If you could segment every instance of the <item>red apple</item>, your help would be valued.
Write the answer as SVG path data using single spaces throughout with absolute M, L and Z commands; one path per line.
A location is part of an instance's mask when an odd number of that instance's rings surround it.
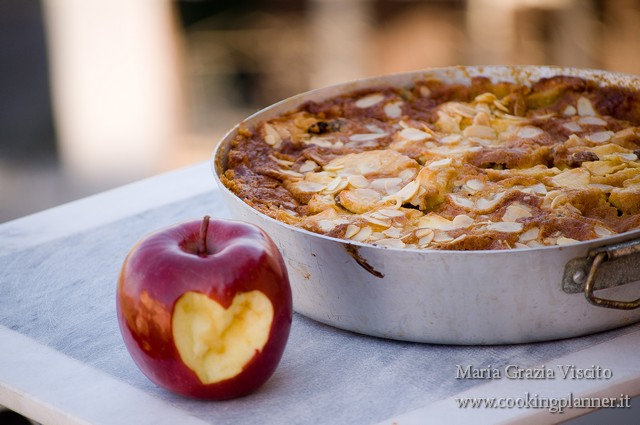
M 292 296 L 287 272 L 282 256 L 268 235 L 256 226 L 243 222 L 207 218 L 184 223 L 154 233 L 144 238 L 135 245 L 124 261 L 117 288 L 117 315 L 124 342 L 135 363 L 148 378 L 160 386 L 186 396 L 216 400 L 229 399 L 249 394 L 266 382 L 276 369 L 285 348 L 292 321 Z

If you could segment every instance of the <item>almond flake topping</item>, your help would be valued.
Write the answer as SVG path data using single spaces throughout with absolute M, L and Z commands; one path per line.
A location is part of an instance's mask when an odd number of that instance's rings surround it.
M 457 143 L 461 141 L 462 137 L 460 134 L 449 134 L 439 139 L 440 143 L 447 144 L 453 144 Z
M 442 158 L 444 159 L 437 160 L 430 163 L 427 167 L 428 168 L 433 170 L 436 169 L 450 165 L 452 162 L 452 158 Z
M 351 239 L 356 241 L 363 242 L 369 239 L 373 233 L 373 229 L 368 226 L 364 226 L 359 232 L 354 235 Z
M 457 215 L 453 220 L 449 220 L 435 213 L 430 213 L 419 220 L 419 226 L 421 227 L 444 231 L 470 227 L 475 222 L 472 218 L 466 215 Z
M 349 140 L 352 141 L 356 142 L 367 141 L 377 140 L 386 136 L 388 134 L 384 133 L 365 133 L 363 134 L 355 134 L 349 137 Z
M 387 238 L 383 239 L 380 239 L 375 242 L 376 245 L 387 246 L 387 247 L 396 248 L 403 248 L 407 245 L 404 242 L 399 239 L 391 238 Z
M 304 164 L 302 164 L 299 170 L 302 174 L 303 173 L 309 172 L 315 170 L 318 166 L 318 165 L 315 161 L 311 160 L 307 160 Z
M 576 122 L 571 121 L 563 124 L 563 127 L 572 132 L 577 133 L 582 131 L 582 127 Z
M 527 218 L 532 216 L 532 215 L 528 208 L 521 204 L 515 204 L 515 203 L 508 206 L 502 218 L 502 221 L 507 222 L 514 222 L 521 218 Z
M 562 236 L 556 240 L 556 244 L 559 245 L 565 245 L 574 243 L 578 242 L 577 240 L 570 238 Z
M 546 84 L 499 83 L 468 81 L 470 89 L 444 81 L 426 80 L 413 87 L 399 88 L 391 86 L 340 98 L 319 99 L 317 107 L 303 107 L 239 132 L 237 146 L 231 146 L 238 155 L 228 162 L 238 164 L 227 176 L 235 176 L 249 202 L 264 194 L 265 202 L 255 202 L 273 218 L 317 232 L 335 234 L 338 229 L 345 239 L 391 247 L 430 249 L 460 249 L 527 248 L 565 244 L 618 234 L 616 230 L 627 231 L 640 213 L 640 150 L 637 145 L 640 134 L 640 113 L 635 109 L 621 111 L 609 107 L 602 113 L 597 109 L 610 93 L 598 92 L 599 82 L 585 80 L 585 90 L 575 88 L 574 79 L 563 76 Z M 255 159 L 240 147 L 262 142 L 267 161 L 256 158 L 250 170 L 289 192 L 290 199 L 249 190 L 254 181 L 239 169 L 245 158 Z M 620 86 L 621 99 L 631 98 Z M 495 232 L 504 233 L 496 246 Z M 622 213 L 621 222 L 614 219 Z
M 472 125 L 465 128 L 463 132 L 463 137 L 473 137 L 483 139 L 496 139 L 496 133 L 491 127 L 480 125 Z
M 414 181 L 411 181 L 398 192 L 395 196 L 401 200 L 401 202 L 405 202 L 412 198 L 417 192 L 420 186 L 418 182 Z
M 444 231 L 440 230 L 434 230 L 434 233 L 433 242 L 443 243 L 444 242 L 449 242 L 454 240 L 454 238 Z
M 385 114 L 390 118 L 397 118 L 401 116 L 402 115 L 402 111 L 401 107 L 402 103 L 401 101 L 394 101 L 396 102 L 391 102 L 385 105 L 384 110 Z
M 453 203 L 459 206 L 469 210 L 473 209 L 475 205 L 473 201 L 470 199 L 462 196 L 451 194 L 450 193 L 449 197 Z
M 483 189 L 484 189 L 485 186 L 483 182 L 479 180 L 473 179 L 466 181 L 463 187 L 467 190 L 472 193 L 474 193 Z
M 399 132 L 399 136 L 407 140 L 414 141 L 419 141 L 432 138 L 433 136 L 429 133 L 420 130 L 415 128 L 405 128 Z
M 272 146 L 278 146 L 282 143 L 282 139 L 280 135 L 276 129 L 272 126 L 268 124 L 264 124 L 264 128 L 265 132 L 264 139 L 266 143 Z
M 606 126 L 607 122 L 601 118 L 594 116 L 582 116 L 578 121 L 579 124 L 586 125 Z
M 490 198 L 481 198 L 476 201 L 476 207 L 480 210 L 485 211 L 489 211 L 494 209 L 498 205 L 500 201 L 504 196 L 506 192 L 499 192 L 494 195 Z
M 325 185 L 318 183 L 310 182 L 306 181 L 302 181 L 297 184 L 297 188 L 302 192 L 310 193 L 314 193 L 319 192 L 325 189 Z
M 583 116 L 594 116 L 597 114 L 596 113 L 593 108 L 592 104 L 590 100 L 584 97 L 580 97 L 577 102 L 577 111 L 578 115 Z
M 359 99 L 355 102 L 355 106 L 362 109 L 371 107 L 379 103 L 385 99 L 384 95 L 380 93 L 371 94 L 366 96 Z
M 514 222 L 497 222 L 495 223 L 491 223 L 486 226 L 487 229 L 498 232 L 509 233 L 515 233 L 520 232 L 524 229 L 522 223 Z
M 346 229 L 344 237 L 348 239 L 352 238 L 352 237 L 358 233 L 361 229 L 359 226 L 353 224 L 349 224 Z
M 611 131 L 605 131 L 601 132 L 598 132 L 585 136 L 586 139 L 594 143 L 604 143 L 610 140 L 614 135 L 615 134 Z
M 534 138 L 544 134 L 543 130 L 537 127 L 531 126 L 527 126 L 520 128 L 517 133 L 517 136 L 521 138 Z
M 519 242 L 525 243 L 530 241 L 535 240 L 539 237 L 540 229 L 536 227 L 533 227 L 526 231 L 521 234 L 519 238 Z
M 364 176 L 360 175 L 349 175 L 347 179 L 348 183 L 355 188 L 365 188 L 369 186 L 369 182 Z

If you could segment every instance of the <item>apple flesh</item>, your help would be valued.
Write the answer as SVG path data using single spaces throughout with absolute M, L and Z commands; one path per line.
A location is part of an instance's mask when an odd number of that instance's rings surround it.
M 156 232 L 144 238 L 133 247 L 123 264 L 117 290 L 117 316 L 124 342 L 135 363 L 148 378 L 160 386 L 185 396 L 216 400 L 231 399 L 249 394 L 266 382 L 277 368 L 288 340 L 292 319 L 292 297 L 287 271 L 280 253 L 268 235 L 256 226 L 244 222 L 207 218 L 184 223 Z

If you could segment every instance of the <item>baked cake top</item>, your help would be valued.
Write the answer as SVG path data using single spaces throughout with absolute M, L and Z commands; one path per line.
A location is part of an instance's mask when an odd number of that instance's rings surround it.
M 297 109 L 249 128 L 242 127 L 233 141 L 226 171 L 220 178 L 227 187 L 256 210 L 286 223 L 329 236 L 399 248 L 470 250 L 525 248 L 565 244 L 602 237 L 640 228 L 640 94 L 622 87 L 600 87 L 597 83 L 577 77 L 560 76 L 538 80 L 530 86 L 505 82 L 494 83 L 483 77 L 473 78 L 470 85 L 448 84 L 436 79 L 419 80 L 410 87 L 374 87 L 303 105 Z

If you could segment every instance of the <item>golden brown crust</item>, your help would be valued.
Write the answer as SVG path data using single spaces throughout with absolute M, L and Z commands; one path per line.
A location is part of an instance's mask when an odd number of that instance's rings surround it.
M 527 86 L 475 77 L 470 85 L 449 85 L 435 79 L 419 81 L 409 88 L 375 87 L 317 102 L 307 102 L 297 110 L 238 133 L 229 153 L 228 168 L 220 180 L 233 192 L 257 210 L 287 223 L 330 236 L 394 247 L 467 250 L 520 248 L 565 244 L 640 228 L 640 94 L 620 87 L 600 88 L 596 83 L 575 77 L 560 76 L 541 80 Z

